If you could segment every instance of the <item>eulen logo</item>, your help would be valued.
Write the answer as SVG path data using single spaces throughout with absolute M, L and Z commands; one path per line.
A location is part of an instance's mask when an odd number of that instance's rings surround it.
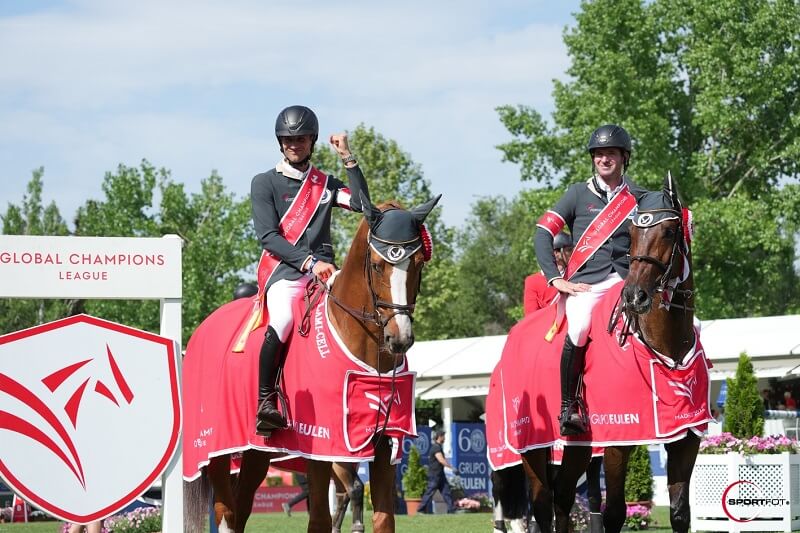
M 16 493 L 54 516 L 74 522 L 88 522 L 110 515 L 129 504 L 150 487 L 163 472 L 176 450 L 180 431 L 180 407 L 175 343 L 170 339 L 85 315 L 79 315 L 0 337 L 0 475 Z
M 765 497 L 764 493 L 760 486 L 753 482 L 746 480 L 740 480 L 732 483 L 724 490 L 722 497 L 722 507 L 724 512 L 731 520 L 741 523 L 749 522 L 755 520 L 766 507 L 771 506 L 785 506 L 790 504 L 789 500 L 784 498 L 771 498 Z M 745 498 L 741 493 L 744 488 L 748 488 L 756 493 Z M 738 490 L 735 498 L 730 492 L 735 488 Z

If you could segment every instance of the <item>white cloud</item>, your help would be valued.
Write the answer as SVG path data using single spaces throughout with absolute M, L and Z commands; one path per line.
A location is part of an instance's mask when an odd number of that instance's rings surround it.
M 85 0 L 38 12 L 0 17 L 0 49 L 13 51 L 0 57 L 0 120 L 15 127 L 0 130 L 0 162 L 15 182 L 0 185 L 2 196 L 18 202 L 31 168 L 46 164 L 45 186 L 69 215 L 84 199 L 76 191 L 98 192 L 103 173 L 120 163 L 137 164 L 142 157 L 169 169 L 192 189 L 215 168 L 237 194 L 247 194 L 250 176 L 272 165 L 277 155 L 271 133 L 274 116 L 284 105 L 303 102 L 319 111 L 324 134 L 364 122 L 398 143 L 420 163 L 437 190 L 445 193 L 445 220 L 456 225 L 466 214 L 474 195 L 513 193 L 521 188 L 515 167 L 501 164 L 494 146 L 508 138 L 493 109 L 498 105 L 524 103 L 549 113 L 553 78 L 562 77 L 568 62 L 560 34 L 567 18 L 554 23 L 542 14 L 548 6 L 514 1 L 449 3 L 305 2 L 291 3 L 232 1 L 111 2 Z M 69 197 L 75 205 L 61 205 Z

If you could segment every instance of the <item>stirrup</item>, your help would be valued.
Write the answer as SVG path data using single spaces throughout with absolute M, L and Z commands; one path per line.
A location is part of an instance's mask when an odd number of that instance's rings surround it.
M 559 431 L 562 436 L 573 436 L 583 434 L 588 431 L 588 414 L 584 403 L 582 397 L 577 396 L 563 407 L 558 418 L 560 425 Z

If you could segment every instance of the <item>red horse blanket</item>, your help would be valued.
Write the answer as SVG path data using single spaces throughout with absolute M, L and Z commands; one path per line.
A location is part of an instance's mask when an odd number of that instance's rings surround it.
M 501 399 L 487 398 L 487 419 L 496 418 L 501 421 L 505 444 L 515 453 L 559 443 L 600 446 L 670 442 L 682 438 L 690 428 L 700 433 L 712 419 L 709 409 L 709 377 L 706 357 L 698 338 L 693 349 L 676 368 L 671 368 L 632 335 L 621 348 L 618 344 L 621 324 L 609 334 L 607 330 L 608 318 L 619 297 L 623 282 L 610 291 L 594 310 L 585 366 L 585 398 L 589 414 L 590 430 L 584 435 L 564 438 L 559 435 L 557 417 L 560 410 L 560 355 L 566 328 L 562 329 L 550 344 L 543 340 L 554 319 L 555 306 L 551 306 L 530 315 L 514 326 L 509 334 L 498 368 L 499 386 L 490 390 L 490 396 L 499 388 Z M 489 407 L 498 403 L 501 409 L 489 413 Z
M 489 393 L 486 400 L 486 412 L 494 415 L 486 417 L 487 455 L 490 466 L 495 471 L 521 464 L 521 457 L 519 453 L 510 449 L 506 442 L 505 433 L 505 421 L 503 417 L 502 394 L 500 383 L 499 363 L 495 368 L 490 378 Z M 552 451 L 550 462 L 558 465 L 562 464 L 564 446 L 562 441 L 554 443 Z M 603 447 L 592 447 L 592 456 L 602 456 L 604 452 Z
M 236 300 L 219 308 L 198 327 L 188 344 L 183 368 L 184 429 L 183 434 L 183 476 L 188 480 L 196 478 L 212 457 L 250 449 L 281 452 L 294 456 L 331 461 L 361 461 L 374 459 L 371 436 L 382 430 L 393 440 L 393 457 L 398 460 L 402 453 L 402 439 L 405 435 L 416 436 L 414 409 L 415 372 L 409 372 L 406 360 L 396 373 L 392 387 L 392 374 L 380 374 L 351 354 L 327 321 L 327 298 L 323 298 L 312 312 L 310 333 L 305 338 L 294 332 L 288 341 L 288 351 L 283 376 L 289 426 L 286 430 L 276 430 L 268 440 L 255 434 L 258 378 L 258 358 L 265 331 L 264 326 L 252 332 L 247 341 L 244 353 L 232 353 L 237 334 L 252 311 L 253 300 Z M 299 300 L 294 307 L 295 324 L 300 324 L 305 305 Z

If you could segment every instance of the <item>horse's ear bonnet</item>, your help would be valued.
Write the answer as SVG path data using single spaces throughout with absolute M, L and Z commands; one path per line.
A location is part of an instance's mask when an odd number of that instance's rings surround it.
M 409 211 L 396 208 L 390 208 L 382 212 L 375 208 L 362 192 L 362 206 L 364 206 L 364 213 L 370 229 L 369 240 L 370 247 L 387 262 L 394 264 L 398 263 L 411 256 L 424 246 L 426 250 L 426 261 L 430 256 L 430 247 L 423 237 L 426 232 L 422 223 L 438 201 L 441 195 Z

